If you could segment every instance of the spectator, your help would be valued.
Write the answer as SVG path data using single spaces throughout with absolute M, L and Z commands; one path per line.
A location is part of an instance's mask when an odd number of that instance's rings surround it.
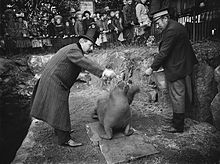
M 58 15 L 57 15 L 54 17 L 55 21 L 55 36 L 58 37 L 62 38 L 64 35 L 64 27 L 62 21 L 62 16 Z
M 83 24 L 84 32 L 86 33 L 91 23 L 95 21 L 93 20 L 95 19 L 91 18 L 91 13 L 87 10 L 85 11 L 84 11 L 83 15 L 84 19 L 83 20 Z
M 94 22 L 92 22 L 89 27 L 88 30 L 93 30 L 91 29 L 95 30 L 94 39 L 95 44 L 98 37 L 99 38 L 100 33 L 100 29 L 96 23 Z
M 108 25 L 110 38 L 109 40 L 110 44 L 113 44 L 117 42 L 117 35 L 118 29 L 115 24 L 115 18 L 116 20 L 115 15 L 115 13 L 112 9 L 110 12 L 110 16 L 108 21 Z
M 157 71 L 161 66 L 164 68 L 165 75 L 168 82 L 169 97 L 170 96 L 173 109 L 173 118 L 171 121 L 173 125 L 162 130 L 172 133 L 180 133 L 184 131 L 184 123 L 185 115 L 184 115 L 186 108 L 190 108 L 190 104 L 192 101 L 192 93 L 191 78 L 193 67 L 197 62 L 196 56 L 195 55 L 191 44 L 189 40 L 187 31 L 183 25 L 169 18 L 168 10 L 164 9 L 153 13 L 153 18 L 157 26 L 161 29 L 162 33 L 162 39 L 160 43 L 159 50 L 159 54 L 155 56 L 153 63 L 150 68 L 147 69 L 145 73 L 149 76 L 153 71 Z
M 28 35 L 28 28 L 24 22 L 23 17 L 24 19 L 24 15 L 22 14 L 18 14 L 20 15 L 17 15 L 18 22 L 16 24 L 16 28 L 17 32 L 16 33 L 16 37 L 20 38 L 23 37 L 27 37 Z
M 149 11 L 148 6 L 146 4 L 146 0 L 139 0 L 136 6 L 136 16 L 138 20 L 138 22 L 140 26 L 138 31 L 142 31 L 144 35 L 142 35 L 146 38 L 148 38 L 150 35 L 151 27 L 150 29 L 151 25 L 151 20 L 150 20 L 148 15 Z
M 54 16 L 59 14 L 57 12 L 56 6 L 53 6 L 51 7 L 52 17 L 56 17 Z
M 11 37 L 15 37 L 16 35 L 16 29 L 15 16 L 15 12 L 11 9 L 7 9 L 5 12 L 6 24 L 6 28 L 5 30 L 6 34 L 4 35 Z
M 31 37 L 39 37 L 40 35 L 40 27 L 36 16 L 35 15 L 32 19 L 32 21 L 33 22 L 29 23 L 29 28 L 28 26 L 29 32 Z
M 51 18 L 51 20 L 48 26 L 47 25 L 47 29 L 49 37 L 54 38 L 55 36 L 55 22 L 54 18 Z
M 75 22 L 75 17 L 71 16 L 73 17 L 70 17 L 70 36 L 72 36 L 76 35 L 75 30 L 75 26 L 76 20 Z
M 101 12 L 100 11 L 96 11 L 95 13 L 96 15 L 96 19 L 99 20 L 100 20 L 100 16 Z
M 121 34 L 122 34 L 123 29 L 122 20 L 122 16 L 121 18 L 120 13 L 121 12 L 117 11 L 116 10 L 115 15 L 114 23 L 117 29 L 116 34 L 117 32 L 117 40 L 119 36 Z
M 64 33 L 64 37 L 70 37 L 71 29 L 70 28 L 70 24 L 68 20 L 65 22 L 65 24 L 64 31 L 65 29 Z
M 94 42 L 94 29 L 88 30 L 87 35 L 82 36 L 77 44 L 71 44 L 64 47 L 59 50 L 52 58 L 47 65 L 42 74 L 41 77 L 34 88 L 32 100 L 31 116 L 44 121 L 51 125 L 54 129 L 55 135 L 57 136 L 59 145 L 72 147 L 81 146 L 82 144 L 71 139 L 70 132 L 71 134 L 71 123 L 69 111 L 69 105 L 68 100 L 70 92 L 71 87 L 75 82 L 79 74 L 82 70 L 86 70 L 90 72 L 98 77 L 103 77 L 112 78 L 116 75 L 113 70 L 103 68 L 97 63 L 84 56 L 84 54 L 88 54 L 92 49 Z
M 140 25 L 141 26 L 145 26 L 143 25 L 150 26 L 151 26 L 151 21 L 148 16 L 148 14 L 149 10 L 147 5 L 145 5 L 145 4 L 147 0 L 139 0 L 139 1 L 136 6 L 136 16 L 138 20 L 138 22 Z
M 134 35 L 134 26 L 135 14 L 135 10 L 132 5 L 132 0 L 128 0 L 124 7 L 123 8 L 123 12 L 124 24 L 123 22 L 124 26 L 124 37 L 126 40 L 127 44 L 130 44 L 132 42 Z
M 82 14 L 81 13 L 77 13 L 76 16 L 75 31 L 76 35 L 78 35 L 79 36 L 84 34 L 84 31 L 82 19 Z
M 100 14 L 100 20 L 96 20 L 98 21 L 96 23 L 99 28 L 100 31 L 99 42 L 102 48 L 103 46 L 104 50 L 107 46 L 107 42 L 108 42 L 106 34 L 107 33 L 109 32 L 107 22 L 108 21 L 107 18 L 107 14 L 104 12 Z
M 41 35 L 44 37 L 48 37 L 49 33 L 48 35 L 48 17 L 43 17 L 45 18 L 42 18 L 43 23 L 41 27 Z

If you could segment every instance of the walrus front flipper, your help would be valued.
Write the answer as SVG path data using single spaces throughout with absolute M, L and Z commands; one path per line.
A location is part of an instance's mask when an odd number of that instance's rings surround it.
M 106 134 L 104 134 L 100 135 L 101 138 L 110 140 L 111 138 L 112 140 L 113 135 L 113 131 L 111 127 L 105 125 L 104 128 Z
M 91 116 L 93 119 L 98 119 L 97 108 L 97 106 L 92 113 Z
M 140 92 L 140 88 L 137 86 L 133 86 L 128 90 L 127 95 L 129 106 L 131 104 L 136 93 Z
M 128 124 L 125 129 L 124 134 L 126 136 L 132 135 L 134 132 L 135 131 L 131 128 L 130 124 Z

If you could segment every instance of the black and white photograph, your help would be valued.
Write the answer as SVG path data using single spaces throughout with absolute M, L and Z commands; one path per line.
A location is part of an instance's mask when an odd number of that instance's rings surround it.
M 214 0 L 0 0 L 0 164 L 220 164 L 220 0 Z

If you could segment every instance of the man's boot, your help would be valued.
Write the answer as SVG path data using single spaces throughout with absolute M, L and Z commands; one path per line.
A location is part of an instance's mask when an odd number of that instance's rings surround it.
M 171 126 L 161 129 L 164 131 L 170 133 L 182 133 L 184 130 L 184 117 L 185 119 L 184 113 L 175 113 L 173 119 L 173 126 Z
M 173 125 L 174 121 L 174 120 L 176 113 L 173 113 L 173 114 L 172 118 L 167 118 L 169 117 L 164 118 L 163 121 L 164 123 Z

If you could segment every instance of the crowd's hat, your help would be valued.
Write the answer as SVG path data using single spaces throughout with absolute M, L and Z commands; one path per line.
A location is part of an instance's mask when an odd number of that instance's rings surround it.
M 44 21 L 48 21 L 50 19 L 47 17 L 43 17 L 42 20 Z
M 22 12 L 18 13 L 16 13 L 16 17 L 19 18 L 24 18 L 24 13 Z
M 91 14 L 91 12 L 87 10 L 86 11 L 85 10 L 83 14 L 84 16 L 87 12 L 90 16 Z
M 79 38 L 84 38 L 89 40 L 94 44 L 95 44 L 95 40 L 96 40 L 95 36 L 96 32 L 96 28 L 89 28 L 86 34 L 84 35 L 79 36 Z
M 62 16 L 60 15 L 55 15 L 54 18 L 55 20 L 60 19 L 62 19 Z
M 153 20 L 155 21 L 159 19 L 160 17 L 168 14 L 168 9 L 166 8 L 162 9 L 161 9 L 157 11 L 151 13 L 152 17 L 153 15 Z
M 75 8 L 71 7 L 70 10 L 71 13 L 75 13 L 76 12 Z

